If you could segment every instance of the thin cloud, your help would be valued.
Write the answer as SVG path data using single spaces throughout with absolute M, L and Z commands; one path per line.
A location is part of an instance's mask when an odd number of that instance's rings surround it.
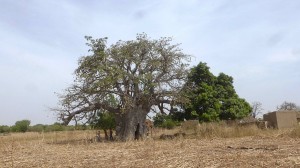
M 299 50 L 293 49 L 284 49 L 277 51 L 270 56 L 268 57 L 270 58 L 268 58 L 270 62 L 279 63 L 292 63 L 292 64 L 296 63 L 300 61 L 300 55 L 297 51 Z

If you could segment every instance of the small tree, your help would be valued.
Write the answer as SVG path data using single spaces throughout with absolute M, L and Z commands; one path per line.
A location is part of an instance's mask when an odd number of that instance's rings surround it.
M 60 124 L 62 123 L 56 122 L 53 124 L 48 126 L 46 129 L 47 133 L 49 131 L 64 131 L 64 125 Z
M 160 127 L 169 129 L 173 129 L 176 126 L 180 124 L 180 123 L 178 120 L 174 120 L 172 115 L 161 114 L 157 114 L 157 115 L 153 117 L 154 122 L 153 123 L 155 127 Z
M 17 132 L 24 132 L 28 131 L 30 123 L 30 120 L 20 120 L 22 121 L 17 121 L 15 124 L 16 133 Z
M 0 128 L 0 133 L 9 133 L 10 131 L 10 127 L 5 125 L 1 125 Z
M 92 127 L 96 128 L 103 129 L 103 130 L 105 134 L 105 139 L 108 140 L 113 140 L 113 128 L 114 130 L 116 125 L 115 122 L 115 118 L 113 113 L 110 113 L 106 111 L 98 111 L 97 114 L 97 118 L 91 121 L 91 123 Z M 108 133 L 108 129 L 109 131 L 109 136 Z
M 161 127 L 164 121 L 166 120 L 167 116 L 163 114 L 158 114 L 160 113 L 156 114 L 153 118 L 153 123 L 155 127 Z
M 172 129 L 176 126 L 176 122 L 171 119 L 167 119 L 162 123 L 161 127 L 164 128 L 168 129 Z
M 105 134 L 105 139 L 108 140 L 113 140 L 113 130 L 115 129 L 116 125 L 114 113 L 107 111 L 108 110 L 98 109 L 100 110 L 95 110 L 97 111 L 95 117 L 91 118 L 90 123 L 93 128 L 103 129 L 103 130 Z M 118 102 L 115 97 L 112 94 L 108 96 L 107 100 L 108 104 L 112 107 L 117 107 L 118 103 Z M 108 133 L 108 129 L 109 131 L 109 136 Z M 99 137 L 100 139 L 100 135 L 99 133 Z
M 259 115 L 263 114 L 262 113 L 263 108 L 262 107 L 262 103 L 257 101 L 256 101 L 252 103 L 252 109 L 251 116 L 255 118 Z
M 33 132 L 41 132 L 45 131 L 46 125 L 41 124 L 37 124 L 35 125 L 30 127 L 29 130 Z

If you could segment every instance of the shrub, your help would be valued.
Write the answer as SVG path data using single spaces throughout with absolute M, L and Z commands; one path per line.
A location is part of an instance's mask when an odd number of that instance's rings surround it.
M 59 123 L 55 123 L 52 125 L 50 125 L 45 128 L 46 133 L 47 132 L 56 131 L 63 131 L 64 130 L 64 126 Z
M 45 131 L 46 125 L 40 124 L 36 124 L 36 125 L 29 127 L 29 131 L 34 132 L 41 132 Z
M 154 122 L 153 123 L 155 127 L 162 127 L 162 125 L 166 119 L 168 117 L 166 115 L 158 114 L 157 115 L 153 117 Z
M 22 121 L 17 121 L 15 124 L 14 128 L 16 132 L 24 132 L 28 131 L 30 123 L 30 120 L 20 120 Z
M 0 133 L 9 133 L 10 131 L 10 127 L 5 125 L 1 125 L 0 128 Z
M 163 128 L 172 129 L 176 126 L 176 122 L 170 119 L 166 119 L 162 124 L 161 127 Z

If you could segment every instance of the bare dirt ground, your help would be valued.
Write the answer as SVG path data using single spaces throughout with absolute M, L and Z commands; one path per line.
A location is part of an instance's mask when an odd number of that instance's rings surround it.
M 87 140 L 95 135 L 92 131 L 70 131 L 72 132 L 48 133 L 37 133 L 13 134 L 4 136 L 0 136 L 0 167 L 3 168 L 9 167 L 30 168 L 34 167 L 38 168 L 47 167 L 60 168 L 71 167 L 127 167 L 206 167 L 263 167 L 300 167 L 300 139 L 283 136 L 279 134 L 250 136 L 238 138 L 199 138 L 195 137 L 179 138 L 171 140 L 157 140 L 149 139 L 141 141 L 125 142 L 108 142 L 92 143 Z

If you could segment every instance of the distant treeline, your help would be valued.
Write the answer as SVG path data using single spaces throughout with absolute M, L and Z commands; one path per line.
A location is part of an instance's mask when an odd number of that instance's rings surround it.
M 50 125 L 38 124 L 31 126 L 30 125 L 30 120 L 23 120 L 15 122 L 15 125 L 11 126 L 4 125 L 0 125 L 0 133 L 20 132 L 44 132 L 63 131 L 82 130 L 91 129 L 91 127 L 86 125 L 79 125 L 75 126 L 71 125 L 65 126 L 61 124 L 56 122 L 56 123 Z

